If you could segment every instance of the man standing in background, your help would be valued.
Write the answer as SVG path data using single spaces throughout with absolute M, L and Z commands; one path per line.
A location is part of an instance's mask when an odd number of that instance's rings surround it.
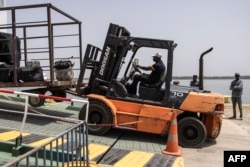
M 243 90 L 243 82 L 244 81 L 240 80 L 240 75 L 239 73 L 235 73 L 235 80 L 232 81 L 230 86 L 230 90 L 232 90 L 232 95 L 231 95 L 233 107 L 233 116 L 229 118 L 232 119 L 236 119 L 236 104 L 237 102 L 239 109 L 240 113 L 240 117 L 241 121 L 243 119 L 242 106 L 242 98 L 241 98 Z
M 197 75 L 193 75 L 193 79 L 194 80 L 190 81 L 190 86 L 196 87 L 200 87 L 199 86 L 198 76 Z

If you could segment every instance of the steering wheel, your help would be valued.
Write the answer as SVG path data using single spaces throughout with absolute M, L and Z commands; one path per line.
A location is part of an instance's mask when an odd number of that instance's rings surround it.
M 138 66 L 136 66 L 138 65 L 133 63 L 132 66 L 133 69 L 134 67 L 135 72 L 139 72 L 141 74 L 142 73 Z M 131 70 L 132 70 L 132 69 L 131 68 Z
M 135 73 L 138 72 L 141 74 L 141 72 L 139 68 L 137 67 L 138 63 L 139 60 L 137 59 L 135 59 L 134 62 L 133 62 L 129 73 L 128 76 L 127 76 L 122 80 L 125 82 L 126 82 L 130 79 L 132 79 Z
M 126 82 L 127 81 L 130 79 L 132 79 L 136 71 L 134 67 L 135 66 L 132 66 L 128 75 L 126 78 Z

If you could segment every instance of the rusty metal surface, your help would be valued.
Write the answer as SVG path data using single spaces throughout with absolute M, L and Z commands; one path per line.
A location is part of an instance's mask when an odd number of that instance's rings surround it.
M 44 81 L 28 82 L 23 83 L 19 81 L 17 71 L 19 67 L 16 60 L 18 55 L 17 49 L 15 44 L 12 45 L 11 52 L 14 56 L 13 73 L 13 81 L 0 83 L 0 87 L 23 87 L 46 86 L 60 86 L 56 80 L 53 67 L 56 60 L 65 59 L 69 59 L 77 61 L 73 69 L 80 72 L 82 60 L 82 39 L 81 22 L 75 18 L 52 5 L 53 4 L 41 4 L 21 6 L 5 7 L 0 9 L 0 11 L 6 11 L 10 19 L 9 23 L 0 25 L 0 30 L 3 29 L 8 31 L 12 36 L 11 42 L 17 43 L 16 38 L 20 39 L 21 43 L 21 58 L 20 65 L 24 66 L 30 60 L 36 60 L 41 61 L 42 70 L 48 74 L 48 79 Z M 35 14 L 34 10 L 38 10 L 42 16 L 35 19 L 29 17 L 30 15 Z M 72 83 L 65 84 L 64 82 L 63 86 L 71 87 Z M 73 32 L 69 31 L 70 28 L 67 26 L 73 27 L 75 31 Z M 62 55 L 68 52 L 71 54 L 75 54 L 74 56 L 70 55 Z

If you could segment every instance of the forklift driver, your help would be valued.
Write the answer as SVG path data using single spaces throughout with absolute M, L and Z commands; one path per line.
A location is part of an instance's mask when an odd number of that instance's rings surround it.
M 146 71 L 153 71 L 149 74 L 137 74 L 134 76 L 132 84 L 126 86 L 129 94 L 133 97 L 136 97 L 137 87 L 138 82 L 140 82 L 141 80 L 142 83 L 149 84 L 149 85 L 157 83 L 160 79 L 162 74 L 163 74 L 165 70 L 165 66 L 161 59 L 162 57 L 161 53 L 156 53 L 156 54 L 152 56 L 155 63 L 151 66 L 145 66 L 135 65 L 135 67 Z

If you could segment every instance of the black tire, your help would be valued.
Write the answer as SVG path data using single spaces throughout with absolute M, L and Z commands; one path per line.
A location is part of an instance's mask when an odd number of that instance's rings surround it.
M 28 101 L 30 105 L 30 106 L 35 107 L 39 107 L 43 105 L 45 101 L 45 99 L 43 98 L 29 96 L 29 100 Z M 33 92 L 29 92 L 32 93 L 39 94 L 43 94 L 43 92 L 37 91 L 31 91 Z
M 52 96 L 56 96 L 65 98 L 67 95 L 65 91 L 63 90 L 53 90 L 55 91 L 51 91 L 52 95 Z M 57 102 L 62 102 L 62 100 L 53 100 Z
M 207 132 L 205 127 L 203 123 L 198 119 L 194 117 L 185 117 L 178 122 L 178 137 L 179 145 L 186 147 L 197 148 L 202 146 L 202 145 L 205 141 L 207 137 Z
M 113 122 L 113 118 L 110 110 L 105 104 L 99 101 L 90 101 L 89 104 L 88 123 L 88 132 L 91 134 L 98 135 L 102 135 L 109 131 L 109 130 L 111 127 Z M 85 120 L 86 112 L 86 106 L 88 105 L 84 105 L 81 110 L 79 114 L 79 119 L 81 120 Z M 94 124 L 96 125 L 91 125 Z

